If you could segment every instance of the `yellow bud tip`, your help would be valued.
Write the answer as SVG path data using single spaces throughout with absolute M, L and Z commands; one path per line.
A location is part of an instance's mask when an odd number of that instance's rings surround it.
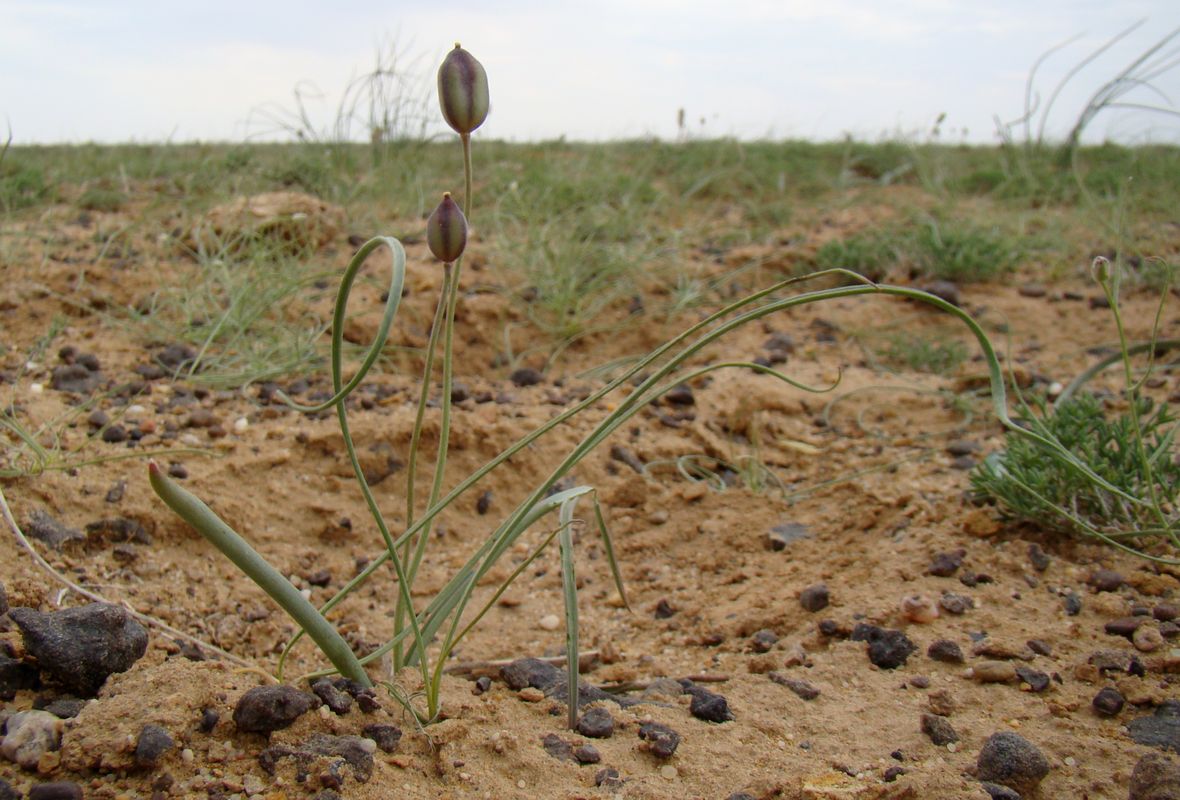
M 459 42 L 455 42 L 454 49 L 461 49 L 461 45 Z

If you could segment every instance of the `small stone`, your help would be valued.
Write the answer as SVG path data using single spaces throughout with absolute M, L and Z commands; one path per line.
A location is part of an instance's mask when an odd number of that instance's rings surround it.
M 943 717 L 949 717 L 958 710 L 958 705 L 951 693 L 944 689 L 941 689 L 930 692 L 927 698 L 927 707 L 931 713 Z
M 767 547 L 774 551 L 781 551 L 796 540 L 809 537 L 810 533 L 806 525 L 794 521 L 773 526 L 767 535 Z
M 1018 293 L 1022 296 L 1030 298 L 1039 298 L 1044 297 L 1047 293 L 1047 289 L 1042 285 L 1034 283 L 1027 283 L 1018 287 Z
M 937 661 L 949 663 L 963 663 L 965 659 L 961 649 L 958 644 L 950 640 L 944 639 L 938 639 L 931 643 L 927 650 L 927 656 L 932 659 Z
M 1180 765 L 1169 756 L 1159 753 L 1149 753 L 1141 758 L 1135 766 L 1130 778 L 1128 800 L 1180 800 Z
M 605 708 L 592 708 L 583 714 L 577 721 L 576 730 L 581 734 L 589 738 L 598 738 L 602 739 L 612 737 L 615 727 L 614 719 Z
M 282 684 L 252 688 L 243 694 L 236 704 L 233 714 L 233 719 L 239 730 L 247 732 L 267 733 L 288 727 L 300 716 L 310 710 L 318 704 L 318 699 L 289 685 Z
M 799 596 L 799 600 L 802 607 L 806 610 L 813 613 L 817 612 L 829 606 L 830 598 L 828 587 L 823 583 L 818 583 L 803 589 Z
M 545 631 L 555 631 L 561 626 L 560 618 L 554 614 L 542 616 L 538 622 L 538 626 Z
M 1112 687 L 1104 687 L 1094 697 L 1091 704 L 1095 712 L 1102 716 L 1110 717 L 1115 716 L 1124 708 L 1125 700 L 1118 690 Z
M 167 471 L 169 476 L 181 480 L 187 479 L 189 474 L 187 468 L 182 463 L 176 462 L 170 463 Z
M 0 778 L 0 800 L 22 800 L 20 792 L 12 788 L 10 784 L 2 778 Z
M 572 754 L 574 759 L 580 764 L 596 764 L 601 762 L 601 756 L 598 750 L 592 744 L 584 743 L 573 748 Z
M 1077 616 L 1081 611 L 1083 606 L 1081 598 L 1075 592 L 1070 592 L 1065 597 L 1063 601 L 1063 606 L 1065 613 L 1069 616 Z
M 981 787 L 989 796 L 993 800 L 1022 800 L 1021 794 L 1006 786 L 988 782 L 981 782 Z
M 695 399 L 692 388 L 686 384 L 682 383 L 673 387 L 663 395 L 664 402 L 671 405 L 686 406 L 690 406 L 695 404 Z
M 0 755 L 26 769 L 35 769 L 41 757 L 45 754 L 59 749 L 64 725 L 62 721 L 50 713 L 40 710 L 30 710 L 13 713 L 8 717 L 5 724 L 6 733 L 0 744 Z
M 85 606 L 44 613 L 28 608 L 13 608 L 9 614 L 21 630 L 26 651 L 36 659 L 39 669 L 72 693 L 85 697 L 93 697 L 109 675 L 129 669 L 146 651 L 148 638 L 146 629 L 121 606 L 103 603 L 92 603 Z
M 721 723 L 733 720 L 734 716 L 728 705 L 726 698 L 722 695 L 699 688 L 695 688 L 691 690 L 692 698 L 690 705 L 690 712 L 694 717 L 708 722 Z
M 220 714 L 216 709 L 210 708 L 205 708 L 202 712 L 201 719 L 198 725 L 200 732 L 207 734 L 213 731 L 220 720 Z
M 1136 630 L 1132 636 L 1132 641 L 1135 647 L 1142 652 L 1151 652 L 1156 650 L 1164 644 L 1164 636 L 1158 628 L 1152 625 L 1142 625 Z
M 31 787 L 27 795 L 28 800 L 83 800 L 84 794 L 81 786 L 75 782 L 64 781 L 37 784 Z
M 988 738 L 979 754 L 977 762 L 977 777 L 982 781 L 1004 785 L 1022 794 L 1032 794 L 1049 771 L 1051 765 L 1037 747 L 1016 733 L 1004 731 L 994 734 Z
M 946 445 L 946 452 L 953 456 L 963 456 L 972 455 L 979 452 L 981 448 L 978 442 L 967 440 L 955 440 Z
M 573 761 L 574 757 L 570 743 L 566 741 L 556 734 L 552 733 L 548 733 L 542 739 L 542 746 L 546 753 L 557 760 L 566 760 Z
M 1148 619 L 1144 617 L 1128 616 L 1109 621 L 1104 626 L 1105 632 L 1109 635 L 1113 635 L 1122 636 L 1130 639 L 1144 622 Z
M 491 689 L 492 682 L 490 677 L 486 675 L 478 677 L 474 682 L 472 693 L 477 696 L 485 693 Z
M 175 742 L 166 729 L 159 725 L 153 724 L 143 725 L 136 742 L 134 757 L 137 766 L 144 768 L 151 768 L 156 766 L 159 761 L 164 755 L 175 747 Z
M 820 696 L 821 692 L 817 687 L 805 680 L 792 678 L 776 672 L 772 672 L 767 675 L 772 681 L 786 687 L 800 698 L 806 701 L 812 700 Z
M 61 719 L 71 719 L 77 717 L 86 704 L 86 700 L 71 697 L 67 695 L 52 699 L 42 705 L 40 702 L 42 698 L 35 699 L 33 708 L 39 708 L 48 712 Z
M 954 282 L 943 280 L 937 280 L 921 288 L 925 291 L 932 294 L 950 304 L 957 306 L 961 306 L 961 295 L 959 287 Z
M 961 566 L 966 553 L 964 549 L 960 549 L 955 551 L 938 553 L 933 557 L 931 565 L 927 568 L 927 574 L 942 577 L 951 577 Z
M 675 752 L 681 740 L 680 735 L 668 726 L 653 721 L 644 723 L 640 727 L 638 733 L 639 738 L 645 741 L 645 749 L 653 755 L 662 759 L 670 758 Z
M 513 371 L 509 377 L 512 383 L 518 387 L 526 387 L 535 385 L 541 383 L 544 379 L 541 372 L 533 368 L 525 367 Z
M 970 598 L 963 595 L 948 592 L 943 594 L 940 599 L 939 604 L 943 610 L 952 615 L 961 615 L 974 607 L 974 601 Z
M 1032 692 L 1037 693 L 1043 692 L 1049 688 L 1051 679 L 1048 674 L 1019 665 L 1016 669 L 1016 674 L 1018 678 L 1022 683 L 1027 685 Z
M 1029 544 L 1028 553 L 1029 560 L 1035 570 L 1042 572 L 1048 568 L 1051 562 L 1050 558 L 1041 548 L 1037 543 Z
M 751 650 L 757 653 L 764 653 L 769 652 L 778 641 L 778 637 L 772 630 L 766 629 L 761 629 L 752 635 L 750 643 Z
M 39 683 L 38 672 L 36 668 L 19 660 L 0 654 L 0 700 L 12 700 L 18 691 L 36 688 Z
M 311 685 L 312 692 L 334 713 L 339 715 L 346 714 L 351 708 L 353 701 L 351 696 L 334 685 L 333 681 L 328 678 L 321 678 Z
M 1007 661 L 998 661 L 990 660 L 980 662 L 973 667 L 973 677 L 978 681 L 984 683 L 996 683 L 1014 680 L 1017 676 L 1015 665 Z
M 87 369 L 85 365 L 75 363 L 56 367 L 53 369 L 50 382 L 50 387 L 55 390 L 76 394 L 91 394 L 101 385 L 102 379 L 101 373 Z
M 931 713 L 923 713 L 920 718 L 920 726 L 921 732 L 927 735 L 933 744 L 940 747 L 959 740 L 959 736 L 947 718 Z
M 911 622 L 922 624 L 928 624 L 939 618 L 938 606 L 928 596 L 918 594 L 905 596 L 899 604 L 899 610 L 903 618 Z
M 1155 710 L 1154 714 L 1137 718 L 1127 724 L 1127 730 L 1130 736 L 1136 743 L 1180 753 L 1180 700 L 1167 700 Z
M 130 437 L 125 427 L 119 424 L 115 424 L 107 427 L 102 431 L 101 438 L 103 442 L 114 444 L 125 442 Z
M 1034 654 L 1049 657 L 1052 653 L 1052 648 L 1048 643 L 1040 639 L 1031 639 L 1026 642 L 1026 645 Z
M 1152 608 L 1152 616 L 1157 620 L 1163 622 L 1171 621 L 1180 616 L 1180 607 L 1172 603 L 1160 603 Z
M 864 623 L 859 623 L 854 629 L 850 638 L 854 641 L 864 641 L 868 643 L 867 652 L 870 662 L 882 669 L 894 669 L 904 665 L 909 656 L 917 649 L 913 642 L 901 631 L 882 628 Z
M 363 736 L 374 741 L 379 749 L 385 753 L 394 753 L 398 747 L 403 734 L 399 727 L 389 724 L 371 724 L 363 727 L 362 732 Z
M 1121 574 L 1115 571 L 1107 569 L 1100 569 L 1093 572 L 1088 578 L 1087 583 L 1099 592 L 1115 592 L 1125 584 L 1125 579 Z
M 71 528 L 60 522 L 41 509 L 37 509 L 32 512 L 24 525 L 24 532 L 28 537 L 42 542 L 55 550 L 60 550 L 63 545 L 68 542 L 85 540 L 85 535 L 79 530 Z
M 668 619 L 676 614 L 676 608 L 665 598 L 661 598 L 657 604 L 653 612 L 653 616 L 657 619 Z
M 607 767 L 596 772 L 594 779 L 595 787 L 619 788 L 623 783 L 617 770 L 613 768 Z
M 529 686 L 518 691 L 518 696 L 523 702 L 536 703 L 545 699 L 545 693 L 541 689 Z

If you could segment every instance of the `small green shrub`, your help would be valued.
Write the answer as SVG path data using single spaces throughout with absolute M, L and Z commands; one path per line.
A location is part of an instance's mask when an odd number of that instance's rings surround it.
M 892 365 L 907 368 L 912 371 L 937 374 L 948 374 L 954 372 L 966 359 L 968 355 L 967 347 L 962 343 L 953 339 L 946 340 L 932 339 L 901 333 L 893 333 L 885 336 L 885 344 L 879 354 Z
M 105 212 L 112 212 L 120 210 L 125 204 L 128 198 L 122 191 L 105 187 L 90 187 L 82 194 L 77 203 L 79 208 L 90 211 Z
M 815 266 L 820 269 L 844 269 L 856 272 L 872 280 L 877 281 L 884 279 L 891 268 L 897 264 L 902 257 L 903 245 L 895 235 L 878 232 L 856 235 L 843 239 L 829 241 L 820 248 L 815 257 Z
M 917 271 L 926 277 L 963 282 L 993 281 L 1010 270 L 1016 263 L 1020 250 L 1019 246 L 996 230 L 958 225 L 940 225 L 933 222 L 919 227 L 910 241 Z

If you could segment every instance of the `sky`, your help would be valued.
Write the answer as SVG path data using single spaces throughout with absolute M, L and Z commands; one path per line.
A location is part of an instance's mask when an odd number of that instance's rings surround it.
M 479 136 L 509 140 L 715 137 L 829 140 L 843 138 L 928 140 L 941 114 L 940 141 L 997 142 L 997 120 L 1010 121 L 1022 116 L 1030 68 L 1050 48 L 1079 37 L 1043 62 L 1033 88 L 1041 103 L 1030 134 L 1036 136 L 1046 106 L 1045 135 L 1063 137 L 1099 86 L 1180 25 L 1178 0 L 890 0 L 632 0 L 362 1 L 283 0 L 96 2 L 76 0 L 0 0 L 0 138 L 7 124 L 15 143 L 281 140 L 290 138 L 299 89 L 313 137 L 332 137 L 342 97 L 351 81 L 371 69 L 379 53 L 395 53 L 405 80 L 389 105 L 409 111 L 425 108 L 429 133 L 442 130 L 433 96 L 434 71 L 456 40 L 484 64 L 490 79 L 492 111 Z M 1099 114 L 1086 130 L 1088 141 L 1180 142 L 1180 116 L 1112 109 Z M 1125 100 L 1148 105 L 1180 104 L 1180 66 L 1156 78 L 1156 94 L 1142 89 Z M 1108 40 L 1142 19 L 1144 24 L 1075 75 L 1050 105 L 1048 101 L 1064 75 Z M 367 110 L 349 130 L 364 136 Z M 677 127 L 679 109 L 684 109 L 685 129 Z

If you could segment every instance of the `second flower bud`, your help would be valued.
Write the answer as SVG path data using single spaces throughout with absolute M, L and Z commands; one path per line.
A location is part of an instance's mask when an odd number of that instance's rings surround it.
M 467 239 L 467 221 L 462 211 L 448 191 L 428 219 L 426 233 L 428 246 L 435 257 L 446 263 L 452 263 L 459 259 L 463 253 Z

